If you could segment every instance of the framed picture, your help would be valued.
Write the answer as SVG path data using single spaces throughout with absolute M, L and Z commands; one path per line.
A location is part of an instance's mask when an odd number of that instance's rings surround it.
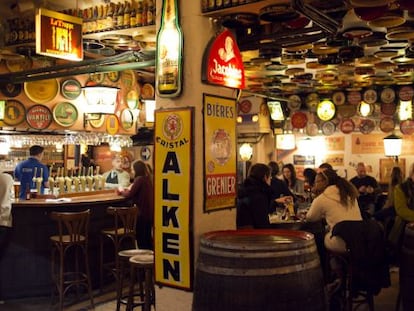
M 403 178 L 405 178 L 406 166 L 406 162 L 404 158 L 400 158 L 399 157 L 398 162 L 393 161 L 395 160 L 391 158 L 382 158 L 378 161 L 380 161 L 379 165 L 380 169 L 380 183 L 389 183 L 391 172 L 393 167 L 398 165 L 401 169 L 403 173 Z

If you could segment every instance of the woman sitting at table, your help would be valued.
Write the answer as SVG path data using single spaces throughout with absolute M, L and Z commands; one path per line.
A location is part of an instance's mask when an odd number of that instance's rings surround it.
M 357 200 L 358 192 L 356 188 L 349 182 L 345 179 L 337 175 L 336 171 L 328 169 L 320 172 L 316 175 L 315 184 L 312 190 L 316 196 L 312 203 L 310 208 L 306 215 L 306 221 L 313 222 L 325 219 L 327 223 L 328 227 L 324 240 L 325 247 L 330 250 L 337 252 L 346 252 L 345 242 L 340 237 L 330 235 L 332 228 L 339 222 L 347 220 L 362 220 L 362 218 Z

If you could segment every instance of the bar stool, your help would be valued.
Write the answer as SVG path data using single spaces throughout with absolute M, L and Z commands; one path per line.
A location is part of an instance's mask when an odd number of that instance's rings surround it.
M 137 205 L 132 207 L 108 207 L 106 212 L 114 217 L 114 227 L 101 230 L 100 241 L 100 290 L 102 291 L 104 275 L 104 270 L 106 269 L 111 271 L 118 282 L 119 278 L 119 261 L 118 253 L 123 249 L 132 247 L 136 249 L 137 248 L 136 237 L 136 226 L 138 211 Z M 114 252 L 113 255 L 113 261 L 104 263 L 104 239 L 107 238 L 112 242 Z
M 123 250 L 118 253 L 119 259 L 119 275 L 120 277 L 117 284 L 117 305 L 116 310 L 119 311 L 121 303 L 123 304 L 127 304 L 127 300 L 124 299 L 129 296 L 124 296 L 123 293 L 124 282 L 124 278 L 129 271 L 125 269 L 125 265 L 129 263 L 129 259 L 134 256 L 139 255 L 152 255 L 155 253 L 151 250 L 143 249 L 129 249 L 127 250 Z M 143 283 L 139 281 L 139 291 L 137 295 L 143 296 Z M 143 303 L 142 298 L 141 301 Z
M 132 311 L 134 307 L 141 305 L 142 307 L 142 311 L 151 311 L 151 305 L 155 306 L 155 292 L 153 276 L 154 254 L 140 254 L 129 258 L 131 279 L 130 280 L 129 293 L 126 311 Z M 139 286 L 142 282 L 142 275 L 143 277 L 143 292 L 140 285 L 140 290 L 139 294 L 141 298 L 139 302 L 134 302 L 134 286 L 136 281 Z
M 85 287 L 89 295 L 92 308 L 94 308 L 93 298 L 91 288 L 91 281 L 88 260 L 88 236 L 90 213 L 90 209 L 80 212 L 51 212 L 51 219 L 57 222 L 58 231 L 58 235 L 54 235 L 50 237 L 52 243 L 51 256 L 51 263 L 52 279 L 59 294 L 59 310 L 63 310 L 63 301 L 66 293 L 72 288 L 76 288 L 76 293 L 79 301 L 79 287 Z M 82 270 L 81 268 L 81 262 L 84 262 Z M 74 263 L 74 266 L 69 266 L 70 263 Z M 52 301 L 54 296 L 54 289 L 52 295 Z M 71 255 L 74 257 L 69 257 Z

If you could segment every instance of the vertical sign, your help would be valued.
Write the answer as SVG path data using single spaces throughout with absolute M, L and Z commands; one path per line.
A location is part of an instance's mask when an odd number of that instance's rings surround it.
M 193 128 L 194 108 L 186 108 L 184 109 L 168 109 L 155 111 L 154 177 L 155 207 L 154 223 L 155 255 L 155 280 L 158 284 L 192 290 L 193 269 L 192 238 L 191 234 L 192 230 L 193 176 L 193 143 Z
M 218 97 L 213 95 L 203 94 L 204 116 L 204 177 L 205 182 L 204 189 L 204 211 L 207 212 L 220 209 L 235 207 L 237 178 L 236 180 L 236 165 L 237 161 L 236 148 L 236 100 L 231 98 Z

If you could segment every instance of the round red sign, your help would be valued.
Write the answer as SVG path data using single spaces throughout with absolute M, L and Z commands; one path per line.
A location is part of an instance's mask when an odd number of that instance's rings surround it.
M 49 108 L 43 105 L 34 105 L 27 110 L 26 119 L 27 122 L 29 126 L 35 129 L 44 129 L 48 127 L 51 123 L 52 121 L 52 114 Z

